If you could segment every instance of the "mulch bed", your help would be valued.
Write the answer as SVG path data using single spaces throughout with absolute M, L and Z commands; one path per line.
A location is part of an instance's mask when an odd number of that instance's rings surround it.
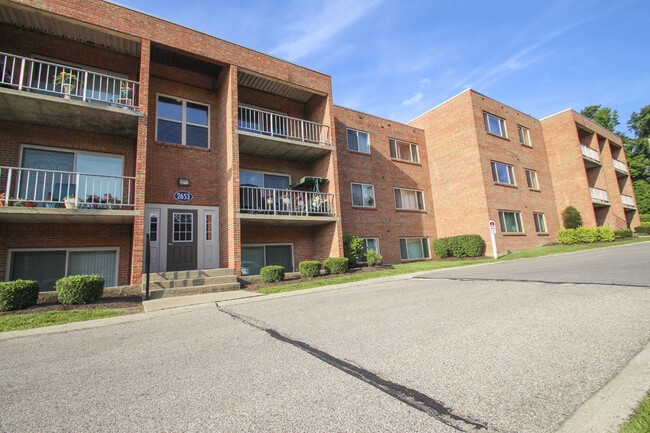
M 30 307 L 20 310 L 9 311 L 0 313 L 0 315 L 25 314 L 37 313 L 51 311 L 87 310 L 90 309 L 108 309 L 123 310 L 128 314 L 144 312 L 141 296 L 127 296 L 123 297 L 103 297 L 89 304 L 71 305 L 65 305 L 57 303 L 40 303 Z
M 364 267 L 352 268 L 343 274 L 328 274 L 313 278 L 305 278 L 301 277 L 289 279 L 275 283 L 248 283 L 242 282 L 241 286 L 244 290 L 256 292 L 263 288 L 271 287 L 310 281 L 316 279 L 320 280 L 338 277 L 351 274 L 380 271 L 393 268 L 389 265 L 377 265 L 372 267 Z

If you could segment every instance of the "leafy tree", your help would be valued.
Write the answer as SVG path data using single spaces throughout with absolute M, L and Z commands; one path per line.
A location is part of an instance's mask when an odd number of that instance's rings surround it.
M 583 222 L 580 212 L 573 206 L 569 206 L 563 210 L 562 215 L 563 222 L 565 229 L 574 229 L 582 226 Z
M 364 247 L 363 240 L 357 236 L 352 234 L 348 234 L 343 236 L 344 248 L 344 255 L 349 261 L 350 266 L 354 266 L 357 264 L 357 260 L 359 259 Z
M 592 105 L 584 108 L 581 112 L 582 115 L 592 120 L 610 131 L 615 132 L 615 128 L 619 125 L 618 114 L 618 110 L 613 110 L 608 107 L 603 107 L 600 105 Z
M 639 213 L 644 214 L 650 213 L 650 182 L 643 180 L 638 180 L 633 182 L 633 187 L 635 194 Z
M 630 119 L 627 123 L 630 130 L 634 132 L 635 136 L 638 138 L 650 138 L 650 104 L 641 109 L 639 113 L 633 112 Z

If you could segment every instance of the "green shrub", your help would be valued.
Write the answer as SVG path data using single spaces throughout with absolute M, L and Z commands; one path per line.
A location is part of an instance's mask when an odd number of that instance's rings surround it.
M 437 257 L 443 259 L 449 257 L 456 257 L 460 258 L 465 257 L 478 257 L 484 255 L 485 241 L 478 235 L 462 235 L 436 239 L 433 243 L 433 250 Z
M 634 234 L 633 233 L 631 230 L 615 230 L 614 233 L 616 239 L 620 239 L 630 237 Z
M 579 242 L 586 243 L 592 243 L 598 240 L 597 234 L 595 228 L 579 227 L 575 229 Z
M 650 214 L 640 214 L 640 219 L 641 223 L 650 223 Z
M 326 259 L 323 263 L 324 267 L 328 273 L 335 274 L 340 274 L 345 273 L 348 269 L 349 260 L 345 257 L 337 257 L 333 258 Z
M 299 263 L 299 270 L 302 277 L 312 278 L 316 277 L 320 275 L 320 271 L 322 264 L 318 261 L 304 261 Z
M 565 229 L 572 229 L 576 228 L 581 227 L 583 223 L 582 218 L 580 212 L 576 208 L 572 206 L 567 206 L 562 213 L 563 222 Z
M 17 280 L 13 281 L 0 283 L 0 311 L 7 311 L 24 308 L 36 304 L 39 292 L 39 285 L 37 281 L 27 280 Z
M 635 232 L 638 233 L 650 233 L 650 225 L 645 225 L 643 224 L 635 228 Z
M 271 283 L 276 282 L 283 281 L 285 277 L 285 267 L 278 265 L 273 265 L 269 266 L 266 266 L 261 269 L 260 274 L 260 278 L 263 283 Z
M 576 229 L 560 229 L 556 234 L 559 243 L 564 244 L 576 244 L 581 242 L 579 238 L 576 233 Z
M 369 266 L 373 266 L 383 259 L 383 256 L 379 254 L 374 250 L 372 249 L 368 249 L 365 255 L 366 260 L 366 264 Z
M 58 280 L 55 285 L 58 296 L 58 301 L 62 304 L 84 304 L 96 300 L 103 294 L 104 282 L 104 278 L 98 275 L 72 275 L 74 276 L 65 277 Z
M 344 256 L 348 258 L 348 262 L 349 266 L 355 266 L 357 262 L 360 257 L 363 250 L 363 240 L 357 236 L 352 234 L 348 234 L 343 236 L 344 248 Z
M 597 241 L 606 242 L 610 242 L 615 240 L 615 235 L 614 230 L 609 227 L 597 227 L 595 231 L 596 233 Z

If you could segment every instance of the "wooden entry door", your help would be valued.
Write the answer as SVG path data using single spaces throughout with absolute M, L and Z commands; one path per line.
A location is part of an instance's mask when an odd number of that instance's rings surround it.
M 167 251 L 167 271 L 194 270 L 198 268 L 197 263 L 197 210 L 175 209 L 168 209 L 167 240 L 168 244 Z

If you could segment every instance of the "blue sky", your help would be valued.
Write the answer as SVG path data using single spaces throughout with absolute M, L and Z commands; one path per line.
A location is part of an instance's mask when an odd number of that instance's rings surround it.
M 647 0 L 585 1 L 495 1 L 464 0 L 413 1 L 381 0 L 346 1 L 342 0 L 250 0 L 246 2 L 203 0 L 119 0 L 118 3 L 330 75 L 332 79 L 335 104 L 402 122 L 408 121 L 469 87 L 532 116 L 542 118 L 568 108 L 579 111 L 586 105 L 602 104 L 618 110 L 621 122 L 619 130 L 628 133 L 626 124 L 631 113 L 650 103 L 650 4 Z

